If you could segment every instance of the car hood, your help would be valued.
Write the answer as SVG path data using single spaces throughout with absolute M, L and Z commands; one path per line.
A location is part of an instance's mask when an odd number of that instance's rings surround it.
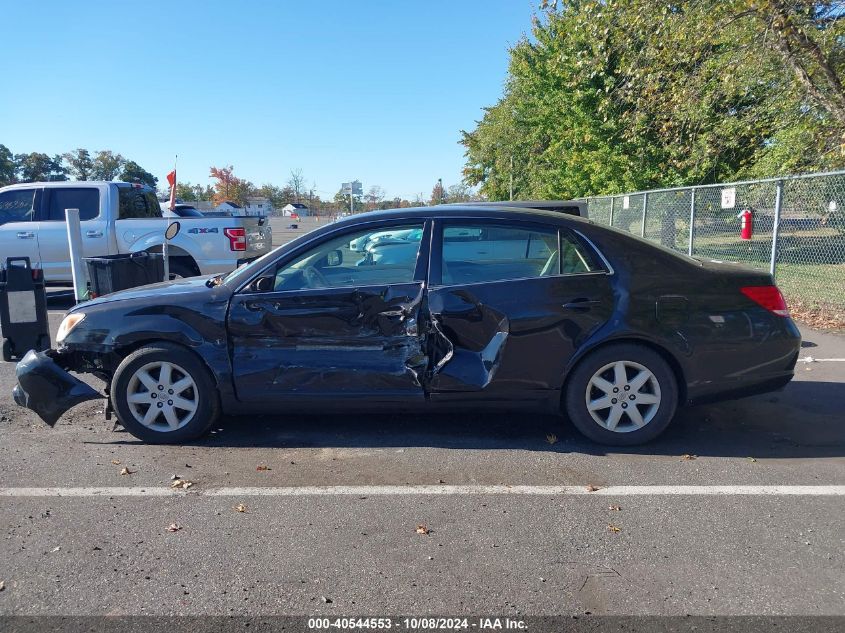
M 220 284 L 209 286 L 208 281 L 211 277 L 204 276 L 200 277 L 186 278 L 142 286 L 112 293 L 80 304 L 70 311 L 85 309 L 120 301 L 142 300 L 157 304 L 178 302 L 182 299 L 195 300 L 198 295 L 210 295 L 219 293 Z

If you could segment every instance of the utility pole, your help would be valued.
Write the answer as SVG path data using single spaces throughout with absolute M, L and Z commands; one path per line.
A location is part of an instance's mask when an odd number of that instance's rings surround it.
M 442 182 L 442 178 L 438 178 L 439 196 L 439 203 L 442 204 L 444 203 L 444 192 Z
M 513 155 L 511 155 L 510 158 L 510 184 L 509 188 L 510 192 L 510 198 L 509 196 L 510 201 L 513 201 Z

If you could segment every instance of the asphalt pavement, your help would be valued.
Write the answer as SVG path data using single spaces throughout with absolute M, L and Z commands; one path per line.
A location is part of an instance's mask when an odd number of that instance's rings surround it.
M 845 336 L 803 329 L 804 346 L 794 381 L 782 392 L 682 410 L 664 436 L 643 448 L 607 449 L 583 440 L 563 419 L 537 415 L 408 416 L 404 415 L 283 415 L 224 419 L 208 438 L 187 446 L 146 446 L 104 419 L 102 401 L 81 404 L 51 429 L 11 401 L 14 364 L 0 365 L 0 616 L 77 615 L 392 615 L 505 615 L 515 617 L 550 615 L 845 615 L 845 359 Z M 54 335 L 62 310 L 49 314 Z M 191 485 L 172 489 L 173 476 Z

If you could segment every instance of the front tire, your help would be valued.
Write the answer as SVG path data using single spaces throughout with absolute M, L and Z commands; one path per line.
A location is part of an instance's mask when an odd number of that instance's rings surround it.
M 203 363 L 194 353 L 180 346 L 167 343 L 157 343 L 137 350 L 125 358 L 118 367 L 112 379 L 110 394 L 115 412 L 122 425 L 133 435 L 147 443 L 162 444 L 178 444 L 198 438 L 206 434 L 219 416 L 220 408 L 218 393 L 212 377 Z
M 650 442 L 665 430 L 674 416 L 678 403 L 677 381 L 671 367 L 658 353 L 649 348 L 634 344 L 613 344 L 591 353 L 578 364 L 567 382 L 564 407 L 574 426 L 589 439 L 602 444 L 617 446 L 630 446 Z

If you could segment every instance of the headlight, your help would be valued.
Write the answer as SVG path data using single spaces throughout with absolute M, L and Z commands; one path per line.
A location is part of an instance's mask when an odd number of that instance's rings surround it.
M 74 313 L 66 316 L 61 323 L 57 335 L 56 340 L 57 344 L 62 343 L 67 336 L 77 325 L 83 321 L 85 317 L 85 313 Z

